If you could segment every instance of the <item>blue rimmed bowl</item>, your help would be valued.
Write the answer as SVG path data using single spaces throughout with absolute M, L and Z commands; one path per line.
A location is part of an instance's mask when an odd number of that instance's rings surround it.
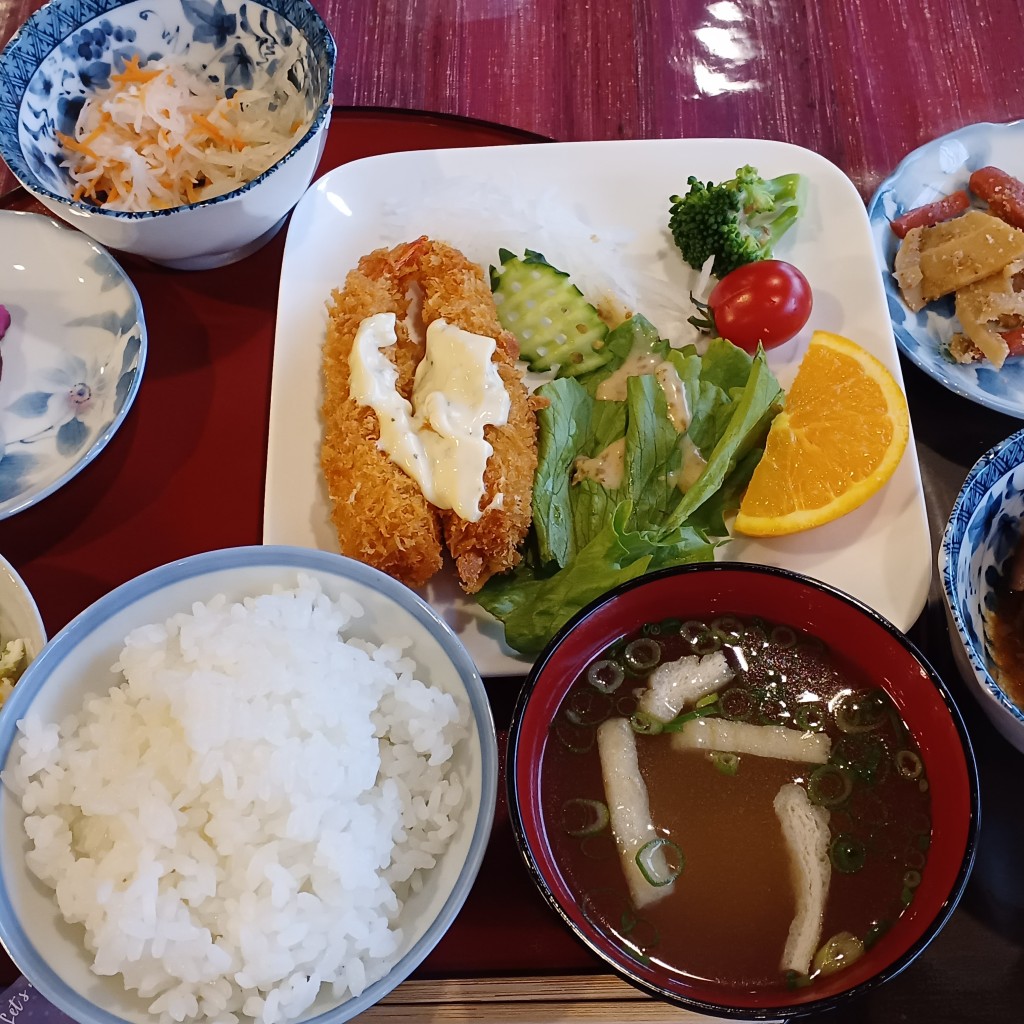
M 991 619 L 997 590 L 1009 569 L 1017 545 L 1021 542 L 1024 519 L 1024 428 L 984 454 L 970 470 L 947 523 L 937 559 L 956 661 L 964 678 L 993 724 L 1014 746 L 1024 752 L 1024 708 L 1013 701 L 1000 681 L 999 669 L 992 655 Z
M 347 639 L 380 645 L 401 636 L 409 642 L 403 653 L 414 660 L 421 679 L 445 691 L 467 709 L 468 734 L 456 744 L 450 765 L 464 787 L 456 830 L 421 884 L 404 900 L 391 924 L 401 929 L 400 944 L 390 971 L 355 995 L 335 994 L 329 982 L 301 1018 L 314 1024 L 339 1024 L 361 1013 L 389 993 L 415 969 L 441 939 L 463 905 L 483 860 L 493 820 L 498 774 L 495 727 L 481 677 L 465 648 L 436 612 L 414 592 L 375 569 L 340 555 L 295 547 L 265 545 L 203 552 L 153 569 L 106 594 L 57 633 L 26 671 L 0 713 L 0 767 L 11 769 L 19 721 L 31 714 L 50 722 L 63 721 L 93 695 L 105 694 L 119 679 L 110 672 L 130 631 L 190 610 L 193 603 L 224 595 L 229 602 L 272 591 L 274 587 L 295 588 L 300 574 L 314 578 L 329 598 L 353 598 L 364 610 L 347 629 Z M 26 866 L 27 839 L 21 802 L 6 783 L 0 790 L 0 942 L 38 992 L 80 1024 L 154 1024 L 158 1016 L 146 1010 L 151 1001 L 127 992 L 119 977 L 92 973 L 81 926 L 67 926 L 60 917 L 53 890 L 44 887 Z
M 52 0 L 31 16 L 0 54 L 0 154 L 23 186 L 49 210 L 105 245 L 178 269 L 203 269 L 233 262 L 256 250 L 272 237 L 311 181 L 324 146 L 331 108 L 336 46 L 328 29 L 309 0 Z M 310 117 L 309 127 L 293 148 L 262 174 L 232 192 L 197 203 L 149 212 L 114 211 L 72 199 L 75 185 L 62 165 L 57 133 L 72 134 L 87 93 L 108 83 L 110 74 L 135 56 L 142 63 L 173 55 L 223 88 L 260 88 L 283 100 L 300 96 Z

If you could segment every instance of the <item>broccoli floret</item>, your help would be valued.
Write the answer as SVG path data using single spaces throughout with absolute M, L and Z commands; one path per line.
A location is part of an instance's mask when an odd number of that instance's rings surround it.
M 692 175 L 688 179 L 689 190 L 684 196 L 671 196 L 669 226 L 673 238 L 686 262 L 699 270 L 710 255 L 715 255 L 714 274 L 721 278 L 738 266 L 771 257 L 776 243 L 795 221 L 803 205 L 804 182 L 801 175 L 793 173 L 766 180 L 761 177 L 756 168 L 747 165 L 738 169 L 735 178 L 722 183 L 702 182 Z

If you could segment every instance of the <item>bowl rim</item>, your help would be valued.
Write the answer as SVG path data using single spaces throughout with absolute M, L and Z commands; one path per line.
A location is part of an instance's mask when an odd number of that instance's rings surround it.
M 900 973 L 921 955 L 953 914 L 967 885 L 976 856 L 981 813 L 979 776 L 971 738 L 953 697 L 939 675 L 909 637 L 868 605 L 830 584 L 798 572 L 780 567 L 738 561 L 695 563 L 656 570 L 618 585 L 583 608 L 556 633 L 537 659 L 517 697 L 506 744 L 505 781 L 510 822 L 521 859 L 542 896 L 572 934 L 622 978 L 648 994 L 652 994 L 678 1006 L 734 1020 L 778 1020 L 793 1019 L 834 1009 L 849 999 L 873 990 Z M 761 1007 L 728 1006 L 670 992 L 633 973 L 606 954 L 604 948 L 581 932 L 560 904 L 533 855 L 517 797 L 518 743 L 526 711 L 542 670 L 577 626 L 620 596 L 657 580 L 699 573 L 755 573 L 799 583 L 853 607 L 887 632 L 921 665 L 949 715 L 962 746 L 970 810 L 964 852 L 950 892 L 917 940 L 893 961 L 862 982 L 828 996 L 799 1003 Z
M 940 541 L 937 562 L 946 605 L 955 624 L 960 645 L 972 668 L 973 680 L 986 700 L 985 706 L 993 712 L 1003 711 L 1019 726 L 1024 727 L 1024 710 L 1014 703 L 989 670 L 984 653 L 978 652 L 970 641 L 966 623 L 962 614 L 956 583 L 956 574 L 968 528 L 987 497 L 996 486 L 1011 473 L 1024 466 L 1024 451 L 1011 454 L 1011 450 L 1024 446 L 1024 428 L 1020 428 L 984 453 L 970 469 L 953 505 Z
M 483 861 L 493 825 L 499 770 L 496 732 L 491 708 L 479 670 L 453 630 L 423 598 L 391 577 L 366 564 L 332 552 L 285 545 L 252 545 L 214 550 L 186 556 L 144 572 L 97 599 L 59 631 L 30 666 L 0 712 L 0 768 L 6 763 L 17 729 L 17 722 L 42 684 L 33 682 L 51 662 L 59 662 L 96 626 L 129 605 L 174 583 L 223 570 L 284 567 L 328 574 L 362 583 L 403 607 L 436 639 L 464 686 L 480 748 L 481 764 L 481 799 L 466 858 L 441 909 L 425 931 L 384 976 L 361 992 L 314 1016 L 301 1018 L 303 1024 L 340 1024 L 365 1011 L 398 986 L 419 966 L 448 930 L 468 896 Z M 8 893 L 8 874 L 0 861 L 0 943 L 23 974 L 50 1003 L 84 1024 L 126 1024 L 125 1019 L 87 999 L 66 983 L 31 942 L 12 909 Z
M 243 0 L 248 4 L 273 11 L 290 22 L 298 33 L 298 26 L 278 7 L 295 6 L 303 8 L 318 31 L 314 40 L 304 36 L 311 49 L 323 46 L 326 71 L 322 98 L 304 136 L 282 156 L 257 176 L 229 192 L 193 203 L 187 203 L 165 209 L 137 211 L 114 210 L 89 204 L 55 193 L 41 184 L 29 168 L 19 143 L 12 149 L 4 144 L 4 136 L 0 132 L 0 154 L 20 184 L 28 191 L 81 214 L 105 217 L 128 222 L 143 222 L 210 207 L 239 197 L 256 187 L 305 148 L 319 136 L 333 108 L 333 85 L 337 56 L 337 46 L 332 34 L 318 11 L 309 0 Z M 4 64 L 20 47 L 22 34 L 49 20 L 51 10 L 63 5 L 66 0 L 48 0 L 45 4 L 32 13 L 0 51 L 0 73 Z M 75 21 L 74 27 L 66 31 L 62 40 L 92 21 L 134 4 L 142 4 L 145 0 L 92 0 L 93 9 L 87 21 Z M 24 92 L 12 106 L 19 111 L 24 100 Z M 39 70 L 37 62 L 30 78 Z
M 47 634 L 44 621 L 37 602 L 29 587 L 11 562 L 4 555 L 0 554 L 0 576 L 6 576 L 18 589 L 26 609 L 31 612 L 32 625 L 34 629 L 34 635 L 30 638 L 38 645 L 32 660 L 39 655 L 47 642 Z M 6 642 L 9 638 L 0 637 L 0 641 Z M 20 639 L 29 639 L 27 636 Z

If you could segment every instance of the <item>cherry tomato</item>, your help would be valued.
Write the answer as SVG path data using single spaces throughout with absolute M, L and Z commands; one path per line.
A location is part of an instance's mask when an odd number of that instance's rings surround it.
M 748 352 L 753 353 L 759 342 L 768 350 L 793 338 L 806 324 L 812 310 L 812 293 L 807 279 L 795 266 L 779 260 L 762 260 L 741 266 L 726 275 L 712 290 L 708 303 L 717 334 Z

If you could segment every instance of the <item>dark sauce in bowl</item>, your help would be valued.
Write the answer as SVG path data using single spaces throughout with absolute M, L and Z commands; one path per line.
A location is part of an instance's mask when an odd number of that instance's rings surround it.
M 997 682 L 1008 698 L 1019 708 L 1024 710 L 1024 589 L 1012 589 L 1010 576 L 1000 580 L 993 594 L 994 604 L 992 611 L 985 617 L 992 659 L 997 667 Z
M 588 919 L 639 963 L 655 962 L 676 975 L 757 990 L 814 984 L 814 978 L 784 973 L 779 963 L 796 906 L 789 856 L 772 802 L 782 785 L 794 782 L 807 788 L 812 801 L 829 809 L 831 877 L 819 947 L 840 932 L 850 933 L 868 949 L 912 901 L 926 861 L 931 833 L 930 797 L 919 751 L 888 695 L 811 636 L 758 619 L 723 616 L 707 622 L 663 620 L 622 639 L 594 659 L 618 661 L 625 669 L 623 681 L 609 694 L 591 683 L 585 670 L 568 692 L 555 717 L 543 759 L 540 784 L 547 831 L 555 860 Z M 661 662 L 722 648 L 737 673 L 704 708 L 716 717 L 827 733 L 831 740 L 830 762 L 823 766 L 745 754 L 724 757 L 703 750 L 674 750 L 668 732 L 648 734 L 649 723 L 635 716 L 637 698 L 654 666 L 638 669 L 625 650 L 637 640 L 654 641 Z M 604 802 L 605 793 L 594 734 L 601 721 L 612 716 L 635 717 L 638 763 L 649 795 L 652 820 L 658 832 L 680 848 L 685 862 L 668 896 L 637 911 L 631 904 L 619 857 L 609 827 L 581 836 L 570 817 L 583 801 Z

